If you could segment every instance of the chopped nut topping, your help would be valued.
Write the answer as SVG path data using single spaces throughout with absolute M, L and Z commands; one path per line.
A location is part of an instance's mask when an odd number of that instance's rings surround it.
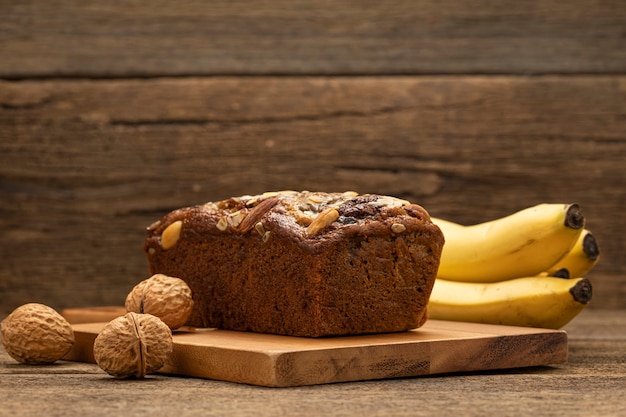
M 224 216 L 220 218 L 216 225 L 217 229 L 223 232 L 227 229 L 228 225 L 228 222 L 226 216 Z
M 263 243 L 267 242 L 269 238 L 271 233 L 270 231 L 266 231 L 263 235 L 262 240 Z
M 369 204 L 376 207 L 400 207 L 405 206 L 410 204 L 409 201 L 389 196 L 382 196 L 373 201 L 372 200 Z
M 182 226 L 182 221 L 178 220 L 169 225 L 163 232 L 161 236 L 161 247 L 165 250 L 172 248 L 177 242 L 180 237 Z
M 152 231 L 154 230 L 160 225 L 161 221 L 162 220 L 158 220 L 153 223 L 147 228 L 148 231 Z
M 227 221 L 228 223 L 231 227 L 236 228 L 243 221 L 246 216 L 246 212 L 241 210 L 239 210 L 233 213 L 232 213 L 227 216 Z
M 396 214 L 389 214 L 387 209 L 394 209 L 403 208 L 411 215 L 416 216 L 412 210 L 413 206 L 408 201 L 390 196 L 370 194 L 360 194 L 354 191 L 331 193 L 304 191 L 299 192 L 287 190 L 268 192 L 256 195 L 245 195 L 214 203 L 207 203 L 201 207 L 217 215 L 220 211 L 226 214 L 219 218 L 216 224 L 217 229 L 224 232 L 230 230 L 242 234 L 247 233 L 254 229 L 261 237 L 266 237 L 266 216 L 274 210 L 283 213 L 289 213 L 297 225 L 302 226 L 307 236 L 314 236 L 335 222 L 345 225 L 357 223 L 362 220 L 377 217 L 385 218 Z M 406 230 L 402 224 L 394 224 L 392 228 L 394 233 L 401 233 Z M 149 227 L 154 229 L 158 224 Z M 280 208 L 274 209 L 277 204 Z
M 254 227 L 257 232 L 262 236 L 266 233 L 264 226 L 262 222 L 257 222 Z
M 254 197 L 250 199 L 244 204 L 248 207 L 251 207 L 255 205 L 258 201 L 258 198 Z
M 281 195 L 289 195 L 298 194 L 298 192 L 297 191 L 289 190 L 282 190 L 284 191 L 279 191 L 267 192 L 263 193 L 262 196 L 267 197 L 273 197 Z
M 296 206 L 299 211 L 318 211 L 320 210 L 315 210 L 316 207 L 318 207 L 318 205 L 308 202 L 299 202 Z
M 267 198 L 259 202 L 259 204 L 254 207 L 243 220 L 239 226 L 238 231 L 242 233 L 246 233 L 252 229 L 262 218 L 268 212 L 278 203 L 279 199 L 276 195 L 273 197 Z
M 314 203 L 320 203 L 324 202 L 324 200 L 321 196 L 312 194 L 314 195 L 308 195 L 308 200 L 309 200 Z
M 392 232 L 397 233 L 401 233 L 405 231 L 406 230 L 406 226 L 400 223 L 393 223 L 391 227 Z
M 306 233 L 310 236 L 314 236 L 322 230 L 329 226 L 339 218 L 339 212 L 334 208 L 329 208 L 319 213 L 307 228 Z
M 306 227 L 310 225 L 313 220 L 313 214 L 314 213 L 306 211 L 308 212 L 297 212 L 294 214 L 296 222 L 301 225 Z

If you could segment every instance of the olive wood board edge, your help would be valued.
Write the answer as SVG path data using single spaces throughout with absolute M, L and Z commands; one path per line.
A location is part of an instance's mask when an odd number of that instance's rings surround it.
M 411 377 L 440 374 L 562 364 L 567 361 L 568 343 L 566 331 L 508 326 L 430 320 L 419 329 L 398 333 L 320 338 L 316 339 L 213 329 L 199 329 L 187 328 L 173 332 L 174 350 L 159 373 L 219 380 L 270 387 L 284 387 L 366 380 Z M 94 323 L 78 323 L 81 309 L 72 309 L 62 312 L 72 323 L 76 341 L 74 346 L 65 359 L 73 361 L 94 363 L 93 342 L 108 320 Z M 92 317 L 93 310 L 85 309 L 86 317 Z

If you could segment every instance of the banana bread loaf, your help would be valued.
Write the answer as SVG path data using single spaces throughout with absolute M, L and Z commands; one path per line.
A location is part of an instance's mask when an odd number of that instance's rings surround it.
M 194 310 L 187 325 L 285 335 L 313 337 L 406 331 L 421 326 L 427 319 L 427 304 L 434 282 L 444 241 L 442 233 L 422 207 L 393 197 L 369 194 L 282 191 L 253 196 L 245 196 L 175 210 L 150 226 L 144 246 L 151 274 L 159 273 L 180 278 L 187 282 L 193 292 Z

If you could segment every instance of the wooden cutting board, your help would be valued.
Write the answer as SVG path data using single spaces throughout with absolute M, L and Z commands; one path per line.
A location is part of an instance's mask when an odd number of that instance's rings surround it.
M 401 333 L 325 338 L 317 339 L 260 334 L 212 329 L 198 329 L 188 328 L 174 332 L 174 351 L 160 373 L 213 379 L 271 387 L 284 387 L 364 380 L 393 378 L 559 364 L 567 361 L 567 335 L 565 331 L 518 327 L 430 320 L 422 328 Z M 109 319 L 124 313 L 122 309 L 113 308 L 108 311 L 96 309 L 75 309 L 63 311 L 75 331 L 76 344 L 65 359 L 75 361 L 95 363 L 92 350 L 95 337 Z M 94 323 L 84 322 L 94 319 L 107 319 Z

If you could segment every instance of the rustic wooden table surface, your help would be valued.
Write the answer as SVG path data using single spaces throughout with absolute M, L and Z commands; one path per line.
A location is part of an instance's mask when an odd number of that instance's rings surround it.
M 0 415 L 24 416 L 43 415 L 50 416 L 71 414 L 85 416 L 136 415 L 223 416 L 337 415 L 341 416 L 416 415 L 432 416 L 445 415 L 484 416 L 488 415 L 581 416 L 623 416 L 626 411 L 626 399 L 623 394 L 626 386 L 626 315 L 623 310 L 586 310 L 566 327 L 569 339 L 569 361 L 561 365 L 437 376 L 334 384 L 289 388 L 269 388 L 201 379 L 152 375 L 143 380 L 116 380 L 99 369 L 96 365 L 62 361 L 50 366 L 35 366 L 21 365 L 11 359 L 3 349 L 0 353 Z

